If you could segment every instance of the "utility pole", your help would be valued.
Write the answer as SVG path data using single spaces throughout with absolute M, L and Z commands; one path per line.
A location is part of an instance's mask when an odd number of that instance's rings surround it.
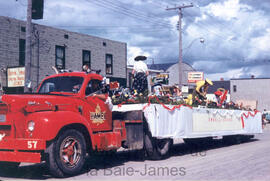
M 172 8 L 166 8 L 166 10 L 177 10 L 178 8 L 179 12 L 179 63 L 178 64 L 179 68 L 179 87 L 182 87 L 182 61 L 183 63 L 182 56 L 182 30 L 181 26 L 182 22 L 181 23 L 182 17 L 182 9 L 185 8 L 193 7 L 193 4 L 189 4 L 191 5 L 185 5 L 179 6 Z
M 32 0 L 28 0 L 27 13 L 26 31 L 26 41 L 25 58 L 25 79 L 24 92 L 30 92 L 29 88 L 31 81 L 31 71 L 32 57 L 31 44 L 32 26 Z

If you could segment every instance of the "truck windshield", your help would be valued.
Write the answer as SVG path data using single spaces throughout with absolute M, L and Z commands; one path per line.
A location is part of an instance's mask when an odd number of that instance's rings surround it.
M 38 92 L 38 93 L 42 93 L 59 92 L 78 93 L 82 85 L 84 79 L 82 78 L 84 77 L 78 77 L 72 76 L 74 77 L 68 76 L 64 77 L 64 76 L 62 77 L 56 77 L 45 80 L 41 86 Z

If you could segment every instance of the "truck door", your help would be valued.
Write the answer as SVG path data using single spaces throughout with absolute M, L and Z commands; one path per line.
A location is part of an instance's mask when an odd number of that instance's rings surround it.
M 101 81 L 96 79 L 91 79 L 93 80 L 90 80 L 85 90 L 86 100 L 87 103 L 86 110 L 83 111 L 84 116 L 88 119 L 91 125 L 93 131 L 107 131 L 112 130 L 112 113 L 107 104 L 105 104 L 105 98 L 106 94 L 102 93 L 101 88 Z M 95 94 L 98 96 L 93 96 Z M 104 97 L 104 99 L 101 98 Z

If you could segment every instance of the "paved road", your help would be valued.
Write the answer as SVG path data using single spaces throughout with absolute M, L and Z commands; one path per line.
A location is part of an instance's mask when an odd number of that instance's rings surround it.
M 221 141 L 217 140 L 213 144 L 201 149 L 192 149 L 181 143 L 175 144 L 171 151 L 169 158 L 163 160 L 157 161 L 144 160 L 138 156 L 139 152 L 134 152 L 126 151 L 115 154 L 117 155 L 98 156 L 88 161 L 83 172 L 77 176 L 66 179 L 71 180 L 155 180 L 227 180 L 261 180 L 270 181 L 270 126 L 269 124 L 263 134 L 256 136 L 256 138 L 248 142 L 236 145 L 224 145 Z M 44 180 L 49 179 L 56 179 L 51 177 L 46 169 L 44 164 L 37 164 L 33 165 L 22 165 L 17 172 L 12 171 L 0 174 L 0 180 L 27 180 L 40 179 Z

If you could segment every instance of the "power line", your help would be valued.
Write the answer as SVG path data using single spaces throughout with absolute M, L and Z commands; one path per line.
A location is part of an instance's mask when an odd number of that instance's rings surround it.
M 109 0 L 101 0 L 99 1 L 108 2 L 106 3 L 110 5 L 112 4 L 118 8 L 125 10 L 126 10 L 130 11 L 129 10 L 133 13 L 138 16 L 138 15 L 147 19 L 150 19 L 148 18 L 161 21 L 161 23 L 165 23 L 163 24 L 171 26 L 170 24 L 164 21 L 164 19 L 160 18 L 153 14 L 149 13 L 146 14 L 141 11 L 139 11 L 133 8 L 134 9 L 128 9 L 125 5 L 125 4 L 118 0 L 111 1 Z M 118 4 L 116 3 L 114 2 L 118 2 Z M 123 6 L 120 6 L 121 5 Z
M 158 17 L 154 14 L 153 13 L 149 13 L 149 12 L 146 14 L 139 10 L 136 10 L 136 7 L 135 9 L 135 11 L 134 9 L 135 8 L 131 9 L 133 13 L 134 11 L 137 13 L 135 14 L 141 15 L 148 19 L 150 18 L 153 19 L 158 20 L 170 26 L 172 25 L 167 22 L 162 18 Z M 151 1 L 150 3 L 152 3 L 152 4 L 163 8 L 161 9 L 164 10 L 164 6 L 159 3 Z M 122 8 L 121 7 L 125 6 L 125 8 L 126 8 L 125 4 L 122 2 L 118 0 L 113 0 L 114 3 L 115 1 L 119 3 L 121 5 L 122 3 L 122 6 L 118 6 L 118 7 Z M 112 0 L 108 1 L 112 3 Z M 109 0 L 104 0 L 107 1 Z M 148 0 L 147 2 L 149 2 Z
M 89 30 L 114 30 L 119 29 L 120 31 L 124 30 L 124 31 L 126 30 L 139 31 L 143 30 L 142 31 L 146 30 L 157 31 L 164 31 L 165 29 L 160 28 L 152 26 L 144 27 L 141 28 L 140 26 L 76 26 L 62 25 L 64 26 L 52 25 L 59 28 L 68 28 L 72 29 Z
M 139 18 L 145 21 L 149 22 L 153 24 L 162 25 L 165 27 L 171 27 L 171 24 L 170 24 L 166 22 L 162 19 L 150 14 L 146 15 L 142 13 L 135 10 L 131 10 L 129 11 L 128 9 L 121 7 L 120 7 L 120 11 L 124 10 L 130 14 L 130 13 L 134 15 L 135 17 L 136 18 L 141 17 Z M 119 6 L 115 6 L 118 7 L 119 7 Z
M 208 28 L 209 27 L 206 27 L 210 25 L 207 25 L 201 22 L 198 22 L 194 23 L 194 24 L 202 28 L 203 29 L 204 29 L 209 33 L 216 36 L 218 38 L 224 41 L 225 40 L 231 41 L 229 42 L 236 44 L 234 45 L 239 45 L 239 44 L 229 39 L 227 39 L 229 38 L 215 31 Z M 191 19 L 191 17 L 186 17 L 187 19 Z
M 138 24 L 139 25 L 124 25 L 126 26 L 118 25 L 86 25 L 88 26 L 82 25 L 56 25 L 54 26 L 63 27 L 95 27 L 99 28 L 100 26 L 100 28 L 107 27 L 116 28 L 127 27 L 125 28 L 138 27 L 145 29 L 143 28 L 147 27 L 151 28 L 153 27 L 157 27 L 152 25 L 147 25 L 143 27 L 139 27 L 142 26 Z
M 95 32 L 93 33 L 100 34 L 104 34 L 105 32 L 110 33 L 114 33 L 125 34 L 129 34 L 134 32 L 130 32 L 128 29 L 127 32 L 123 31 L 118 31 L 120 30 L 116 31 L 105 30 L 102 32 Z M 149 31 L 145 30 L 145 31 L 138 30 L 137 34 L 138 33 L 145 33 L 150 32 L 148 33 L 153 32 L 151 33 L 155 32 L 159 32 L 164 31 L 166 30 L 147 30 Z M 81 31 L 85 30 L 85 31 L 87 30 L 88 31 L 90 30 L 91 32 L 91 29 L 77 29 L 78 31 L 82 30 Z M 92 30 L 95 31 L 97 30 Z M 136 33 L 135 31 L 134 33 Z
M 160 7 L 160 8 L 164 9 L 164 6 L 160 3 L 153 1 L 148 1 L 150 0 L 146 1 L 148 2 L 156 6 L 156 7 Z
M 186 12 L 185 13 L 190 16 L 187 16 L 188 20 L 189 18 L 190 20 L 192 15 L 190 13 Z M 208 26 L 204 23 L 202 22 L 197 22 L 199 21 L 195 22 L 203 25 L 204 25 Z M 229 29 L 226 29 L 232 32 L 230 33 L 236 34 L 238 34 Z M 214 22 L 211 23 L 215 24 L 218 28 L 219 25 L 220 27 L 220 25 Z M 208 14 L 210 16 L 213 18 L 214 18 L 214 17 Z M 211 31 L 215 33 L 217 32 L 215 31 Z M 228 26 L 223 24 L 222 24 L 224 26 Z M 221 22 L 220 21 L 220 23 L 221 23 Z
M 87 2 L 96 4 L 97 5 L 110 10 L 114 11 L 118 13 L 123 14 L 136 19 L 142 20 L 146 22 L 150 22 L 149 23 L 161 26 L 168 28 L 170 28 L 171 25 L 170 24 L 166 24 L 159 22 L 154 22 L 152 21 L 148 18 L 139 14 L 134 13 L 130 11 L 121 9 L 115 6 L 110 6 L 112 5 L 107 3 L 109 2 L 107 2 L 96 0 L 94 1 L 86 0 Z

